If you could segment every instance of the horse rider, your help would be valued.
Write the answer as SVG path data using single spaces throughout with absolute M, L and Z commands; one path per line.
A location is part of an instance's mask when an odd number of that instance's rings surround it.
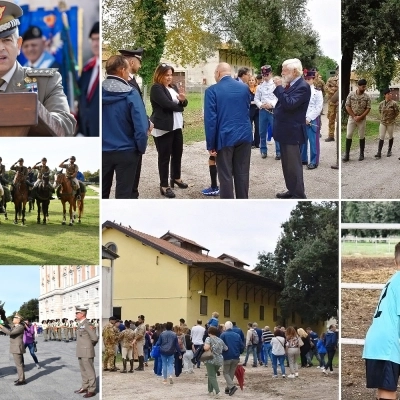
M 2 164 L 2 159 L 0 156 L 0 184 L 5 186 L 3 188 L 8 184 L 8 182 L 5 175 L 5 165 Z M 5 213 L 5 199 L 6 197 L 4 193 L 0 201 L 0 213 Z
M 13 164 L 13 166 L 9 169 L 18 172 L 20 172 L 23 176 L 25 181 L 27 180 L 28 174 L 28 168 L 23 165 L 24 161 L 21 157 L 17 162 Z M 11 187 L 11 193 L 12 201 L 14 201 L 14 185 L 12 182 Z
M 65 168 L 66 170 L 66 175 L 71 181 L 72 185 L 76 190 L 76 199 L 79 200 L 81 199 L 81 193 L 80 186 L 79 182 L 76 177 L 79 170 L 79 166 L 75 164 L 76 159 L 75 156 L 71 156 L 68 160 L 68 158 L 61 162 L 59 166 L 61 168 Z M 69 164 L 65 163 L 69 160 Z
M 34 199 L 36 196 L 37 188 L 39 185 L 43 180 L 43 174 L 50 174 L 51 170 L 47 165 L 47 160 L 44 156 L 41 161 L 37 162 L 32 168 L 38 170 L 38 174 L 36 182 L 34 183 L 32 191 L 31 196 Z M 51 197 L 50 200 L 54 200 L 54 197 Z

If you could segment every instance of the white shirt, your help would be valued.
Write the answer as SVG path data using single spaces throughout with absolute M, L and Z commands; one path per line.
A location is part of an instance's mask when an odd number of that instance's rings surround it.
M 206 329 L 202 326 L 200 325 L 196 325 L 192 327 L 191 334 L 191 338 L 194 345 L 199 345 L 203 344 L 203 338 L 205 330 Z
M 318 90 L 313 86 L 315 85 L 311 85 L 311 95 L 306 115 L 306 119 L 308 123 L 314 120 L 321 114 L 323 107 L 323 98 L 322 91 Z
M 276 87 L 272 79 L 272 77 L 269 81 L 264 81 L 259 85 L 257 87 L 254 99 L 254 103 L 258 106 L 257 107 L 261 109 L 262 104 L 268 103 L 272 105 L 273 109 L 274 108 L 278 100 L 276 96 L 273 93 Z
M 5 80 L 5 83 L 0 87 L 0 91 L 5 91 L 13 75 L 16 70 L 17 66 L 17 61 L 14 65 L 14 67 L 3 76 L 1 78 Z

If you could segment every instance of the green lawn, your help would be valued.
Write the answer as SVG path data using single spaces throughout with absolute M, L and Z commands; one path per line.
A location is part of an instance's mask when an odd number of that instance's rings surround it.
M 89 187 L 87 185 L 86 190 L 85 196 L 95 196 L 99 197 L 99 192 L 97 192 Z
M 40 225 L 36 223 L 37 213 L 36 205 L 34 210 L 30 213 L 26 212 L 26 225 L 14 225 L 14 203 L 7 203 L 8 220 L 4 220 L 4 215 L 0 214 L 0 231 L 4 239 L 1 247 L 2 265 L 66 265 L 85 264 L 98 265 L 99 261 L 99 200 L 89 199 L 84 202 L 84 210 L 81 224 L 75 223 L 74 226 L 62 225 L 62 203 L 58 200 L 50 201 L 49 215 L 50 219 L 47 225 Z M 67 209 L 67 219 L 69 219 L 68 208 Z
M 341 250 L 342 252 L 342 256 L 348 256 L 356 254 L 360 254 L 364 256 L 389 257 L 393 257 L 394 249 L 395 245 L 399 242 L 399 238 L 391 238 L 389 243 L 380 243 L 348 242 L 342 242 Z

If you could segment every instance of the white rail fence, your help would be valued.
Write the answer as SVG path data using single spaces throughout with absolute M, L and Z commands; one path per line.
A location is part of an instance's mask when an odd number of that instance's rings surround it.
M 345 229 L 376 230 L 400 230 L 400 223 L 341 223 L 341 229 Z M 360 290 L 358 289 L 369 290 L 380 290 L 384 287 L 385 283 L 380 284 L 368 283 L 341 283 L 341 289 Z M 365 339 L 341 338 L 340 340 L 342 344 L 360 345 L 364 345 Z

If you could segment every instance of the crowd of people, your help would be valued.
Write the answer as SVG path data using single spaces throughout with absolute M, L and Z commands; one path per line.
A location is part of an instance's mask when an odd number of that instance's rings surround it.
M 299 59 L 289 59 L 282 64 L 282 77 L 273 75 L 271 65 L 263 65 L 259 76 L 252 76 L 248 67 L 239 68 L 236 80 L 232 76 L 231 66 L 223 62 L 217 65 L 214 75 L 216 83 L 205 90 L 204 103 L 204 125 L 206 144 L 209 155 L 210 186 L 201 191 L 206 196 L 219 196 L 223 198 L 248 198 L 251 150 L 258 147 L 262 158 L 267 158 L 268 149 L 267 142 L 274 138 L 275 146 L 275 159 L 281 161 L 287 191 L 276 194 L 277 198 L 306 198 L 303 179 L 303 164 L 311 171 L 319 166 L 320 146 L 321 115 L 323 108 L 323 90 L 327 91 L 329 102 L 338 87 L 338 76 L 329 79 L 326 86 L 315 68 L 309 71 L 303 69 Z M 173 83 L 174 67 L 165 63 L 159 64 L 154 73 L 152 85 L 150 90 L 151 116 L 147 117 L 141 91 L 134 77 L 141 68 L 143 49 L 120 50 L 120 55 L 111 56 L 106 63 L 106 78 L 103 84 L 102 110 L 103 114 L 103 198 L 109 198 L 114 176 L 116 180 L 115 198 L 138 198 L 138 189 L 142 157 L 146 150 L 148 135 L 153 135 L 158 155 L 159 190 L 161 195 L 170 198 L 175 198 L 174 186 L 185 190 L 189 185 L 183 181 L 181 175 L 183 144 L 184 110 L 189 104 L 184 88 Z M 337 101 L 329 105 L 329 132 L 335 127 Z M 331 134 L 325 141 L 335 141 Z
M 220 390 L 217 378 L 222 373 L 226 383 L 225 393 L 232 396 L 238 388 L 234 381 L 235 373 L 238 366 L 245 367 L 252 356 L 252 367 L 265 367 L 272 366 L 273 378 L 278 378 L 278 365 L 283 378 L 295 378 L 299 376 L 297 361 L 300 357 L 301 367 L 308 368 L 313 366 L 312 360 L 315 356 L 318 369 L 325 374 L 333 373 L 332 363 L 338 344 L 338 333 L 335 325 L 330 325 L 328 330 L 319 336 L 310 327 L 304 328 L 276 326 L 271 330 L 269 326 L 260 329 L 257 323 L 248 323 L 246 332 L 237 326 L 235 322 L 227 321 L 222 325 L 219 321 L 219 313 L 215 311 L 205 325 L 202 320 L 197 320 L 196 324 L 190 329 L 182 317 L 176 326 L 172 322 L 156 323 L 153 327 L 145 323 L 144 315 L 140 315 L 136 322 L 129 320 L 123 321 L 111 316 L 108 323 L 103 329 L 105 352 L 103 360 L 103 371 L 130 373 L 143 370 L 149 366 L 148 361 L 150 357 L 154 360 L 153 369 L 155 375 L 162 378 L 162 384 L 174 384 L 174 378 L 183 374 L 194 374 L 195 369 L 201 368 L 201 360 L 206 368 L 208 394 L 219 396 Z M 121 352 L 123 367 L 120 371 L 116 364 L 116 354 Z M 134 360 L 139 360 L 139 366 L 134 370 Z M 287 366 L 290 370 L 290 374 L 286 375 Z M 203 356 L 211 352 L 212 356 Z M 130 367 L 128 371 L 128 360 Z

